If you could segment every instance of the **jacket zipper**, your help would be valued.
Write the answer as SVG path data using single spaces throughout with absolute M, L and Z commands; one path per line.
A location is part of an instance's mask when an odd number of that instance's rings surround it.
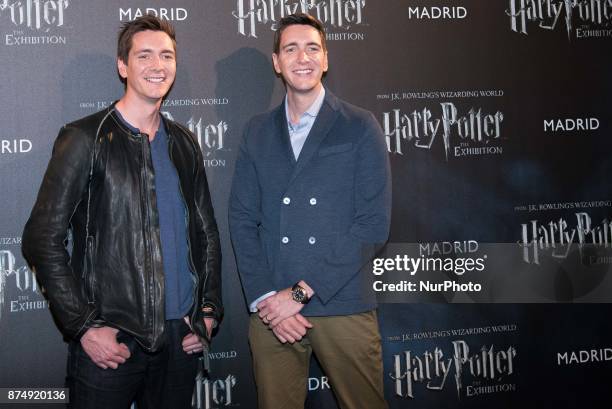
M 153 288 L 155 279 L 150 239 L 150 212 L 148 200 L 143 200 L 145 210 L 146 218 L 145 238 L 147 253 L 151 270 L 149 274 L 149 282 L 147 283 L 149 303 L 151 309 L 153 336 L 155 336 L 157 327 L 157 317 L 155 305 L 155 296 L 154 298 L 155 289 Z M 148 185 L 147 162 L 145 155 L 146 145 L 148 142 L 148 135 L 139 133 L 138 135 L 141 139 L 141 143 L 142 149 L 141 149 L 144 173 L 143 188 L 147 189 Z M 144 192 L 145 196 L 148 192 Z

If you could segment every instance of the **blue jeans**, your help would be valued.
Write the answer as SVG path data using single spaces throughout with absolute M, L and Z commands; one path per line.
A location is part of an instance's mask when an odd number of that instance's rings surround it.
M 190 408 L 197 370 L 198 354 L 189 355 L 184 352 L 181 345 L 182 339 L 191 331 L 183 320 L 168 320 L 165 324 L 163 347 L 159 351 L 152 353 L 146 351 L 129 335 L 121 331 L 117 335 L 117 341 L 126 344 L 131 353 L 130 358 L 116 369 L 102 369 L 93 363 L 78 341 L 72 341 L 69 346 L 66 385 L 70 390 L 70 403 L 67 408 L 76 409 L 129 409 L 132 402 L 136 401 L 138 409 L 149 409 L 160 408 L 177 409 Z

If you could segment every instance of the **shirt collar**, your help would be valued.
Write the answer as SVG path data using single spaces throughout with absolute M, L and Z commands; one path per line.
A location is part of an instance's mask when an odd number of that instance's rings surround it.
M 119 110 L 115 108 L 115 112 L 122 123 L 125 126 L 131 131 L 136 134 L 140 134 L 140 130 L 129 123 L 123 116 Z M 156 135 L 160 133 L 160 131 L 165 132 L 165 124 L 162 116 L 160 112 L 160 125 L 157 130 Z
M 307 115 L 313 118 L 316 118 L 324 101 L 325 96 L 326 92 L 324 87 L 321 87 L 321 90 L 319 94 L 308 109 L 304 113 L 302 116 L 303 117 Z M 288 110 L 287 97 L 286 95 L 285 100 L 285 110 L 287 123 L 291 126 L 292 125 L 290 119 Z

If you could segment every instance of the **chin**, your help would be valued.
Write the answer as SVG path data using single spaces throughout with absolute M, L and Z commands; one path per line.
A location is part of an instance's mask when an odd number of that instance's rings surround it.
M 316 83 L 315 85 L 307 87 L 302 87 L 294 88 L 295 92 L 304 94 L 309 93 L 315 91 L 316 87 Z

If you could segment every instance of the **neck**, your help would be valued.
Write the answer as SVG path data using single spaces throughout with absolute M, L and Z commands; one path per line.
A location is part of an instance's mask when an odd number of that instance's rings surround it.
M 322 86 L 321 82 L 319 85 L 306 93 L 301 93 L 293 92 L 289 90 L 287 92 L 287 105 L 289 116 L 290 121 L 293 123 L 298 123 L 300 118 L 306 111 L 314 102 L 321 92 Z
M 153 103 L 149 103 L 141 101 L 136 101 L 127 94 L 118 101 L 115 107 L 121 114 L 128 123 L 148 135 L 150 142 L 154 139 L 156 133 L 159 127 L 160 121 L 160 116 L 159 112 L 161 104 L 161 99 Z

